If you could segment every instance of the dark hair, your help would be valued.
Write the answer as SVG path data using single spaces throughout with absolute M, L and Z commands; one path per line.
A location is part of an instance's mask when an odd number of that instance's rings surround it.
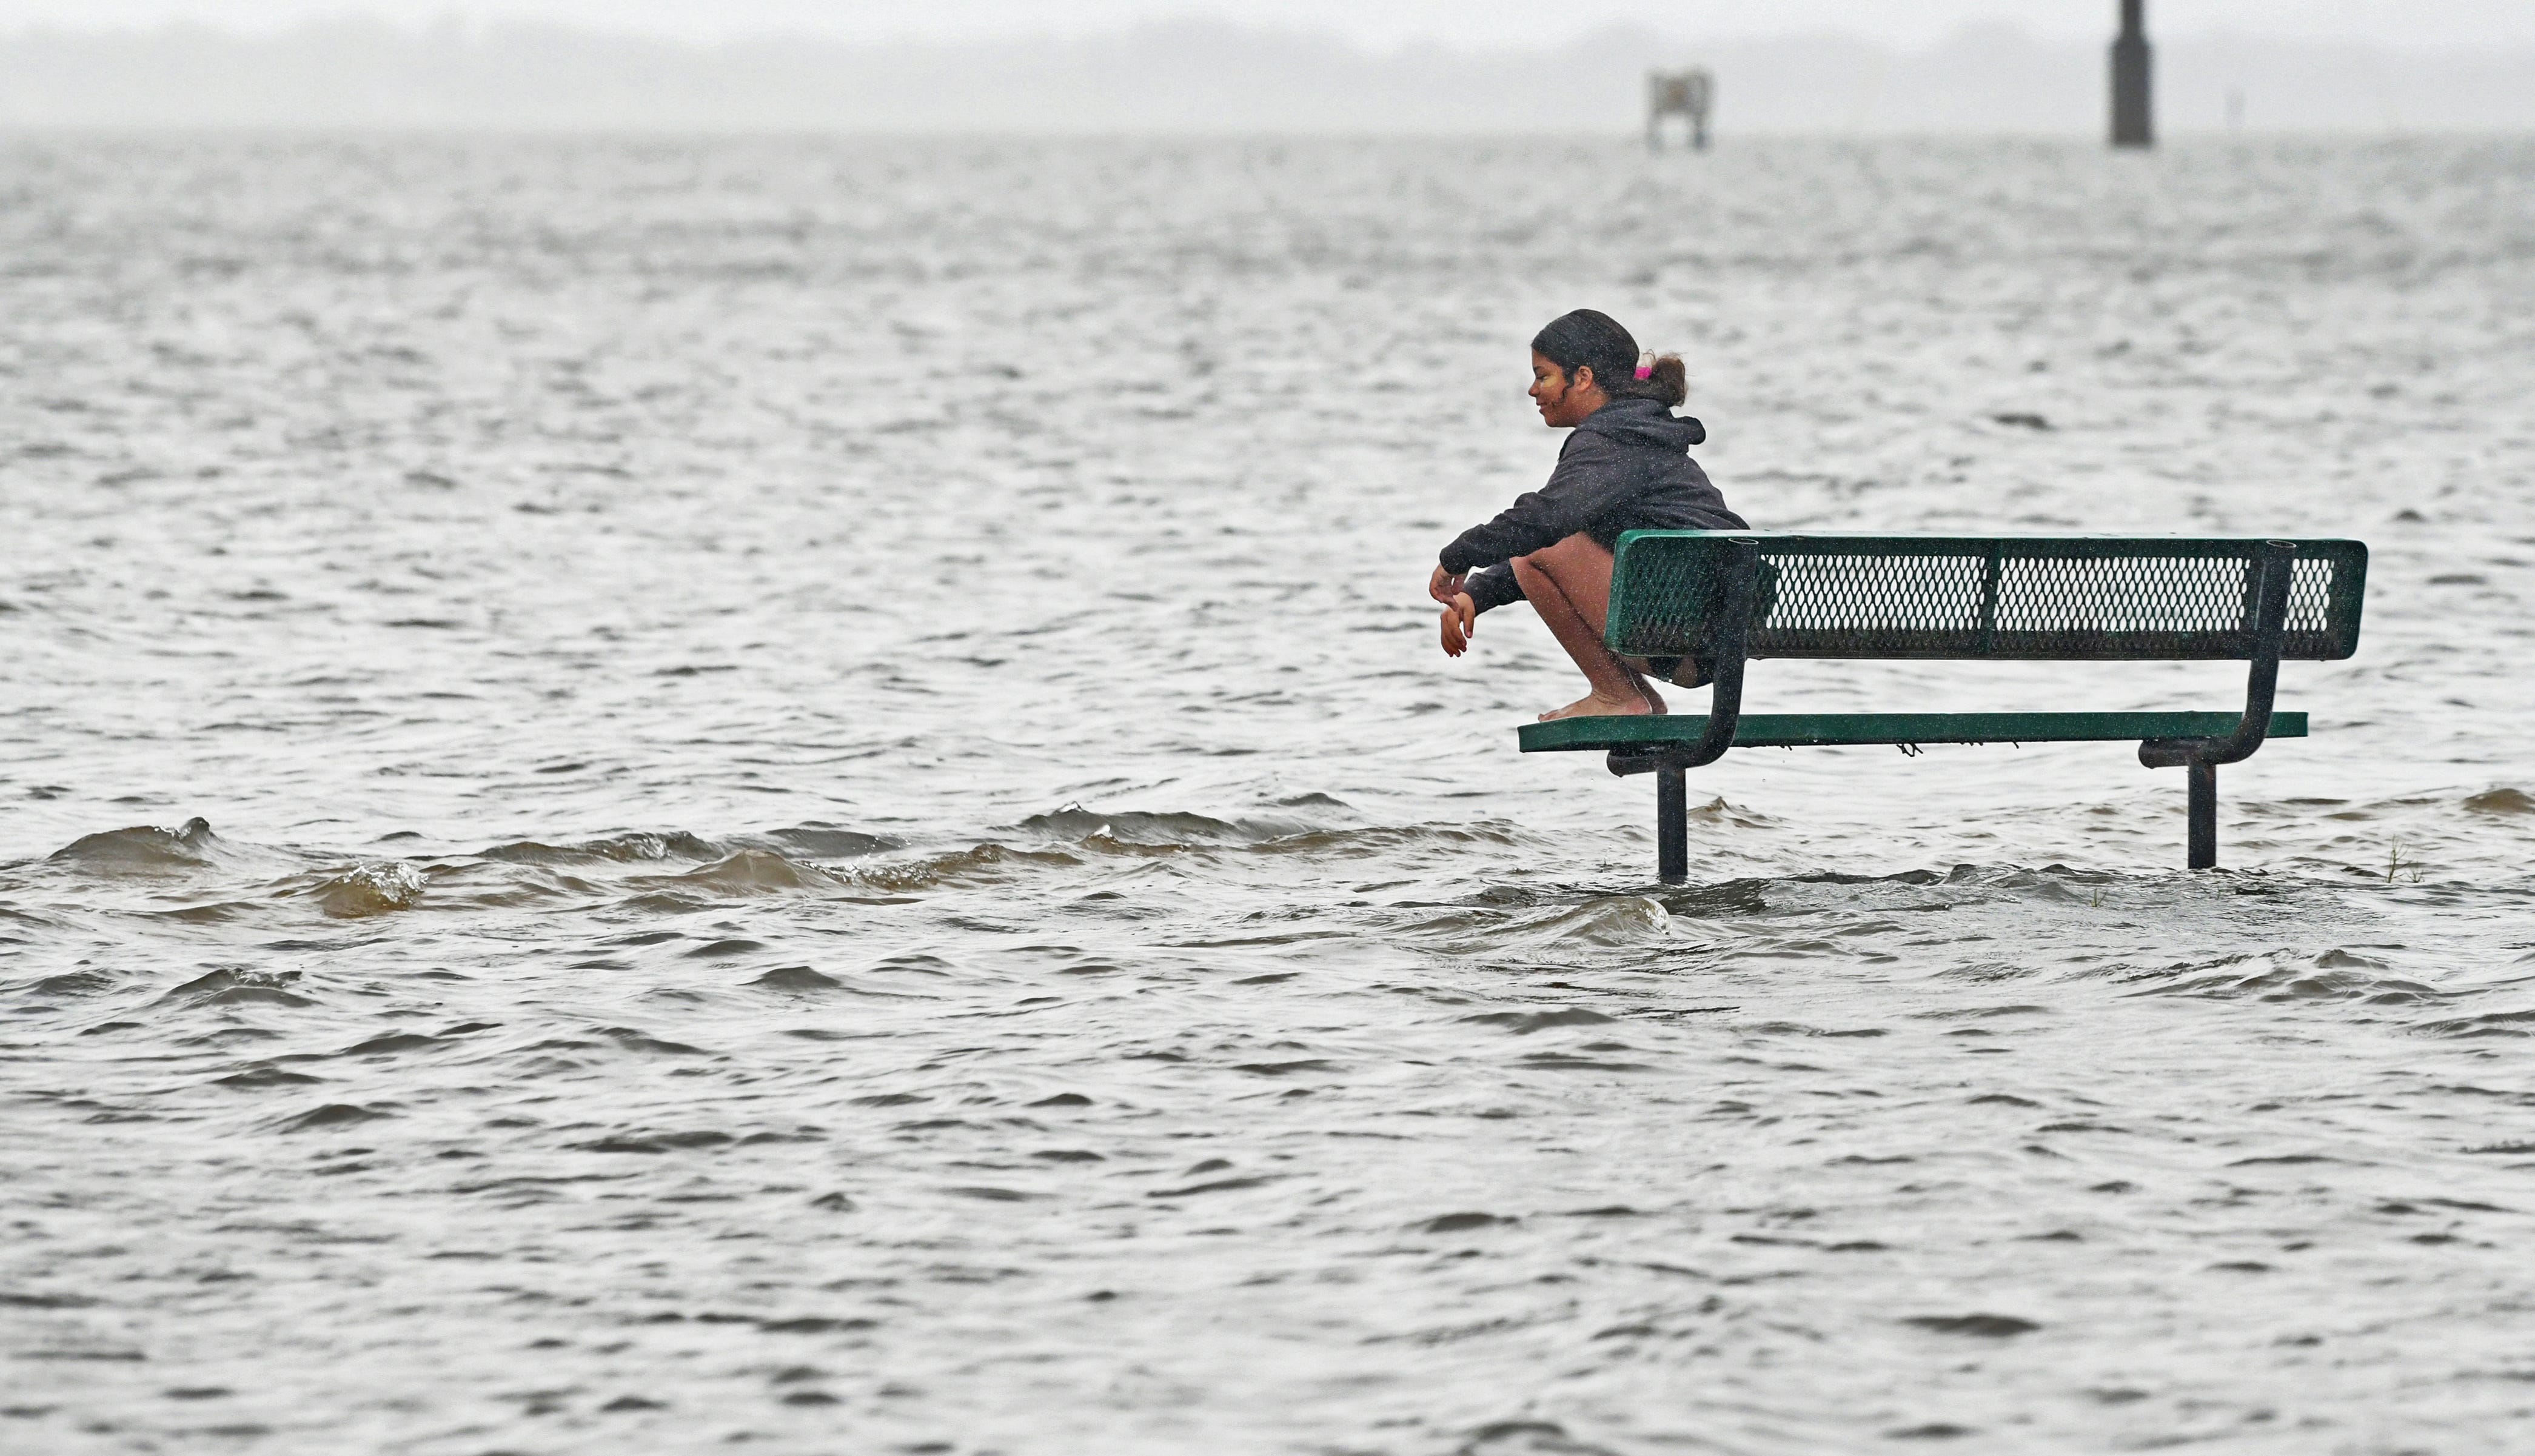
M 1578 368 L 1590 367 L 1596 383 L 1610 398 L 1652 398 L 1669 407 L 1680 405 L 1687 397 L 1686 368 L 1678 355 L 1668 354 L 1655 358 L 1650 376 L 1641 380 L 1635 377 L 1640 350 L 1632 334 L 1608 316 L 1592 309 L 1577 309 L 1549 323 L 1531 340 L 1531 348 L 1571 375 Z

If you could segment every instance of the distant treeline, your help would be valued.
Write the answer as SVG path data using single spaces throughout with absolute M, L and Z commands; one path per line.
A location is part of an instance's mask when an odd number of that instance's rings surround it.
M 1537 50 L 1364 49 L 1319 34 L 1194 22 L 1154 23 L 1097 37 L 873 45 L 791 36 L 707 46 L 627 33 L 536 26 L 404 28 L 348 20 L 261 34 L 184 26 L 142 31 L 26 30 L 0 36 L 0 126 L 211 126 L 1105 132 L 1626 132 L 1638 126 L 1648 66 L 1703 63 L 1718 75 L 1720 131 L 1802 133 L 1963 132 L 2091 135 L 2103 126 L 2106 60 L 2102 46 L 2040 40 L 2012 27 L 1967 29 L 1933 50 L 1906 55 L 1839 36 L 1701 42 L 1647 30 L 1614 30 Z M 2247 129 L 2387 132 L 2535 129 L 2535 48 L 2378 51 L 2347 44 L 2201 35 L 2159 40 L 2158 120 L 2170 134 L 2227 126 L 2232 96 Z

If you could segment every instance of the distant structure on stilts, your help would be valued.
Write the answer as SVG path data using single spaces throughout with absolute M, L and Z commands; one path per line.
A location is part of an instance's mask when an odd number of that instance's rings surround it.
M 2111 49 L 2112 91 L 2111 145 L 2116 148 L 2151 148 L 2154 144 L 2152 110 L 2152 51 L 2145 36 L 2144 0 L 2121 0 L 2121 30 Z
M 1663 119 L 1670 115 L 1682 116 L 1687 124 L 1691 149 L 1705 151 L 1709 140 L 1709 122 L 1714 90 L 1712 75 L 1702 68 L 1679 72 L 1651 72 L 1648 77 L 1648 110 L 1646 138 L 1649 151 L 1660 151 Z

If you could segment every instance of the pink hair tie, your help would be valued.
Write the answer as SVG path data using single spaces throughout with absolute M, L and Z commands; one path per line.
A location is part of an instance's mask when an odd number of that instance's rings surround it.
M 1634 374 L 1637 380 L 1642 381 L 1650 378 L 1654 368 L 1655 354 L 1650 350 L 1641 352 Z

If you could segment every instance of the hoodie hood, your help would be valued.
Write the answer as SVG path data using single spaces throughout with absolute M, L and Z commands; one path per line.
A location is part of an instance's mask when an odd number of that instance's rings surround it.
M 1663 450 L 1675 454 L 1686 454 L 1689 449 L 1704 442 L 1704 426 L 1695 417 L 1673 415 L 1668 407 L 1653 399 L 1624 398 L 1605 404 L 1576 427 L 1576 435 L 1596 434 L 1628 448 Z

